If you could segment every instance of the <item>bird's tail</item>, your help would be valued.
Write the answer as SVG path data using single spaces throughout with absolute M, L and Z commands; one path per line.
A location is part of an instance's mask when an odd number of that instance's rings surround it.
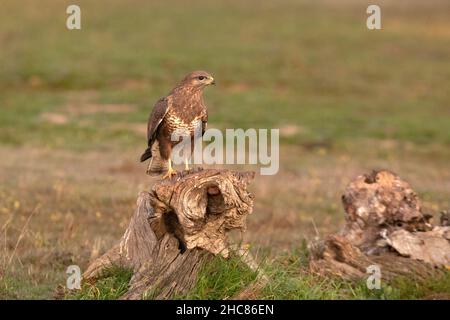
M 144 161 L 149 158 L 151 159 L 147 168 L 147 174 L 152 176 L 159 175 L 163 173 L 168 170 L 168 161 L 162 158 L 160 154 L 158 141 L 155 141 L 151 147 L 147 148 L 147 149 L 141 157 L 141 161 Z
M 152 154 L 151 147 L 148 147 L 142 155 L 141 154 L 140 161 L 143 162 L 152 157 Z

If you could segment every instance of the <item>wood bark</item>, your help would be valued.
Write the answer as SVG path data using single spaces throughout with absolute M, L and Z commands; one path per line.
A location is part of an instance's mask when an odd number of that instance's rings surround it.
M 246 230 L 246 218 L 253 210 L 253 195 L 246 190 L 254 175 L 251 171 L 242 173 L 226 170 L 205 170 L 199 169 L 180 173 L 171 179 L 161 180 L 154 184 L 150 192 L 140 192 L 137 202 L 137 207 L 124 234 L 118 244 L 103 255 L 91 263 L 82 276 L 85 281 L 92 282 L 101 277 L 110 266 L 120 266 L 132 269 L 134 274 L 131 279 L 128 292 L 121 298 L 126 299 L 137 299 L 146 298 L 165 299 L 186 293 L 194 286 L 201 266 L 215 255 L 220 254 L 227 257 L 231 251 L 227 241 L 227 232 L 233 229 Z
M 348 185 L 342 198 L 345 214 L 346 224 L 340 232 L 329 236 L 323 241 L 311 244 L 312 257 L 310 266 L 313 271 L 320 274 L 334 275 L 347 279 L 356 280 L 368 277 L 367 268 L 371 265 L 379 265 L 383 279 L 389 281 L 399 276 L 405 276 L 424 279 L 433 274 L 441 274 L 446 267 L 450 266 L 450 227 L 443 225 L 434 227 L 431 223 L 432 216 L 423 212 L 419 198 L 407 182 L 403 181 L 400 177 L 389 171 L 375 171 L 369 174 L 359 176 Z M 444 215 L 441 222 L 446 220 Z

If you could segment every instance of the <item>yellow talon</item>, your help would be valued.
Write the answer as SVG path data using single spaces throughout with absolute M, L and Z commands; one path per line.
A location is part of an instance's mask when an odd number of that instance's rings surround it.
M 169 178 L 169 180 L 172 176 L 176 175 L 177 172 L 172 168 L 172 164 L 171 159 L 169 159 L 168 164 L 168 169 L 167 173 L 161 178 L 164 179 Z
M 171 168 L 170 168 L 165 175 L 164 175 L 162 179 L 164 179 L 169 178 L 169 179 L 173 176 L 177 174 L 176 170 L 175 170 Z

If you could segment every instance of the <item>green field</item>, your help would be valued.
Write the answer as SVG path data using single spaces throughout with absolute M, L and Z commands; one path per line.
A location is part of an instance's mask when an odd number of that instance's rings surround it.
M 425 298 L 450 291 L 449 280 L 421 285 L 406 281 L 377 293 L 333 279 L 318 279 L 305 273 L 304 242 L 338 230 L 345 223 L 340 197 L 347 183 L 356 176 L 376 168 L 389 168 L 411 183 L 423 201 L 424 210 L 435 215 L 450 207 L 450 3 L 446 1 L 382 1 L 382 30 L 369 31 L 366 27 L 366 1 L 272 1 L 118 1 L 77 1 L 82 11 L 82 29 L 70 31 L 65 27 L 67 1 L 21 1 L 5 0 L 0 8 L 0 299 L 54 298 L 57 286 L 65 284 L 65 267 L 76 263 L 82 268 L 117 241 L 128 224 L 139 191 L 149 188 L 154 181 L 145 175 L 145 164 L 139 164 L 138 159 L 146 144 L 146 121 L 154 102 L 190 71 L 203 68 L 214 75 L 218 85 L 207 89 L 205 97 L 209 110 L 209 125 L 216 128 L 281 128 L 281 170 L 276 176 L 258 176 L 251 188 L 256 197 L 254 214 L 249 218 L 248 238 L 274 282 L 260 293 L 260 298 Z M 253 277 L 234 277 L 228 269 L 233 263 L 218 260 L 217 275 L 229 274 L 231 278 L 218 281 L 205 277 L 189 298 L 225 298 L 252 281 Z M 80 294 L 82 298 L 114 298 L 127 274 L 123 272 L 108 283 L 105 294 Z

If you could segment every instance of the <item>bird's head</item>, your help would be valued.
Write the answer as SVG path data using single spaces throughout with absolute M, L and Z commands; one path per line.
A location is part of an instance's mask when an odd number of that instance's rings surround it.
M 190 73 L 182 80 L 181 85 L 190 87 L 195 88 L 199 88 L 201 89 L 209 85 L 214 84 L 215 84 L 215 80 L 214 79 L 210 74 L 204 71 L 195 71 Z

